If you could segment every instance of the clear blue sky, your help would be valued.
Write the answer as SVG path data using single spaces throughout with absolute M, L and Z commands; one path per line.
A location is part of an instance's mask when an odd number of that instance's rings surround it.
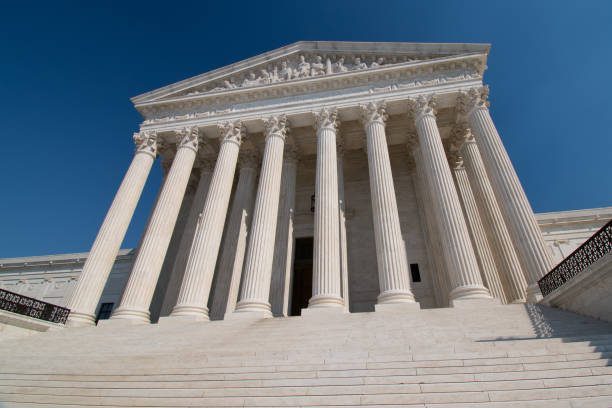
M 0 13 L 0 110 L 2 143 L 0 147 L 0 257 L 7 257 L 88 251 L 133 155 L 132 137 L 142 119 L 129 102 L 129 97 L 301 40 L 440 42 L 477 42 L 493 44 L 484 81 L 490 85 L 493 116 L 535 212 L 577 209 L 612 205 L 612 98 L 612 1 L 370 1 L 316 1 L 250 2 L 209 1 L 175 2 L 147 1 L 95 2 L 97 6 L 83 7 L 86 2 L 5 2 Z M 122 247 L 129 248 L 136 246 L 161 181 L 159 163 L 152 172 Z

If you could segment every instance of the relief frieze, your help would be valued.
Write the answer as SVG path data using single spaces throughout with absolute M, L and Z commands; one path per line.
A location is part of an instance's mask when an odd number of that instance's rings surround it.
M 444 63 L 437 66 L 422 68 L 410 68 L 391 74 L 376 74 L 372 72 L 371 77 L 359 79 L 354 77 L 349 84 L 339 76 L 337 81 L 331 81 L 324 90 L 319 87 L 311 89 L 306 85 L 293 89 L 272 90 L 268 91 L 265 87 L 257 91 L 258 95 L 224 94 L 212 97 L 212 102 L 205 103 L 198 99 L 169 102 L 144 108 L 143 112 L 147 118 L 142 124 L 149 125 L 171 122 L 206 118 L 212 116 L 218 116 L 239 111 L 248 110 L 250 106 L 258 105 L 262 100 L 272 97 L 290 98 L 294 102 L 310 92 L 325 92 L 329 95 L 339 96 L 345 93 L 345 89 L 358 87 L 360 93 L 381 94 L 415 88 L 436 86 L 452 83 L 482 78 L 481 69 L 477 64 L 462 63 Z M 295 68 L 282 61 L 277 75 L 283 74 L 288 82 L 299 78 L 302 74 L 304 78 L 313 76 L 313 63 L 308 62 L 307 58 L 300 58 Z M 372 64 L 378 64 L 373 67 L 385 65 L 383 57 L 367 63 L 357 59 L 349 66 L 345 66 L 343 61 L 335 61 L 347 70 L 372 70 Z M 266 76 L 262 72 L 258 78 L 253 72 L 249 73 L 246 81 L 262 81 L 262 77 L 268 78 L 269 73 L 266 69 Z M 318 64 L 329 65 L 315 58 L 315 72 L 321 69 Z M 235 83 L 224 80 L 236 87 Z M 360 69 L 358 64 L 363 64 Z M 326 74 L 314 74 L 321 76 Z

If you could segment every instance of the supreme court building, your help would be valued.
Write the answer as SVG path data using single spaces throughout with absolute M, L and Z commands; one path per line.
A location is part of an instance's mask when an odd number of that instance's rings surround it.
M 451 307 L 464 303 L 513 303 L 537 300 L 540 295 L 536 282 L 553 267 L 553 258 L 489 112 L 488 89 L 482 82 L 490 45 L 333 42 L 299 42 L 135 97 L 131 100 L 144 119 L 134 136 L 135 154 L 68 299 L 69 326 L 93 325 L 104 288 L 151 168 L 159 156 L 163 170 L 163 183 L 138 247 L 134 252 L 127 279 L 108 324 L 114 321 L 146 322 L 176 318 L 201 320 L 283 316 L 320 313 Z

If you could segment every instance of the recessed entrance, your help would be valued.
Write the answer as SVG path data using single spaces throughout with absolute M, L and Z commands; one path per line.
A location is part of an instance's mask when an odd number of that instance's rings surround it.
M 312 294 L 313 253 L 313 237 L 301 238 L 296 239 L 295 246 L 293 281 L 291 303 L 291 316 L 297 316 L 301 315 L 301 309 L 308 307 L 308 301 Z

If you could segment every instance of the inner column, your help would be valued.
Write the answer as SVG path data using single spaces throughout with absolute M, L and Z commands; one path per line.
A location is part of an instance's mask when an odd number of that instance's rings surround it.
M 338 177 L 336 142 L 336 132 L 339 124 L 336 110 L 326 108 L 314 114 L 317 142 L 315 194 L 316 201 L 314 219 L 313 278 L 313 289 L 308 308 L 336 308 L 343 312 L 344 304 L 341 295 L 339 210 L 338 193 Z
M 368 164 L 372 205 L 379 283 L 381 292 L 377 300 L 376 310 L 388 308 L 382 304 L 407 304 L 418 309 L 418 303 L 415 303 L 410 284 L 406 251 L 404 241 L 401 233 L 397 203 L 387 144 L 385 130 L 385 123 L 387 118 L 384 101 L 380 103 L 371 103 L 361 108 L 361 118 L 366 133 Z

